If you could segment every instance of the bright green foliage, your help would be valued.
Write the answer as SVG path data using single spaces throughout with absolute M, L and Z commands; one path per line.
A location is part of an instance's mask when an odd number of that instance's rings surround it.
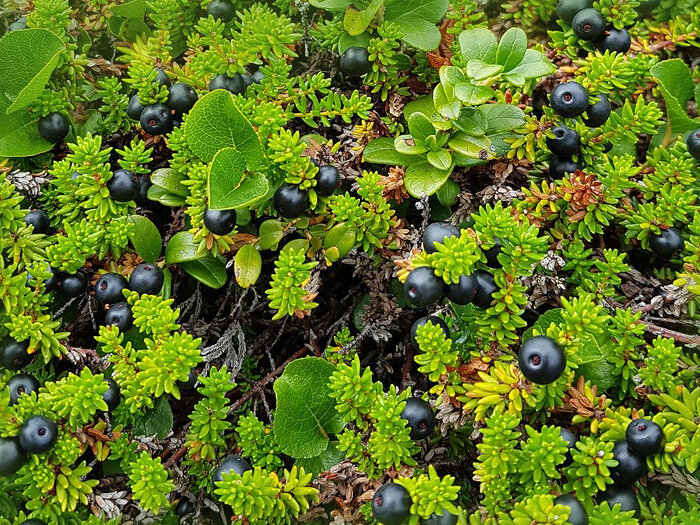
M 249 460 L 252 466 L 258 466 L 266 470 L 271 472 L 276 470 L 283 466 L 283 459 L 280 457 L 281 451 L 274 438 L 271 428 L 258 419 L 252 412 L 239 418 L 235 431 L 238 437 L 237 444 L 241 449 L 242 455 Z
M 447 367 L 456 363 L 459 357 L 459 353 L 457 349 L 453 347 L 452 340 L 445 337 L 445 335 L 441 327 L 435 325 L 429 320 L 426 324 L 418 328 L 416 332 L 416 338 L 419 348 L 422 353 L 415 356 L 415 360 L 419 366 L 419 371 L 427 374 L 430 380 L 434 382 L 440 382 L 440 378 L 448 373 Z
M 204 396 L 194 407 L 192 412 L 189 416 L 191 423 L 188 433 L 187 445 L 189 449 L 188 454 L 196 461 L 213 461 L 216 457 L 216 449 L 225 446 L 224 433 L 231 428 L 231 424 L 227 420 L 228 410 L 226 394 L 235 388 L 236 384 L 231 381 L 231 375 L 224 365 L 220 370 L 211 369 L 208 376 L 201 378 L 201 385 L 198 390 Z
M 547 524 L 564 525 L 567 521 L 570 511 L 566 506 L 554 504 L 554 496 L 547 494 L 539 494 L 528 498 L 521 502 L 515 503 L 513 510 L 509 511 L 509 516 L 498 520 L 505 525 L 529 525 L 534 523 L 539 524 Z
M 610 468 L 618 465 L 617 460 L 613 459 L 612 450 L 615 442 L 607 442 L 589 437 L 585 437 L 576 443 L 576 447 L 571 452 L 573 461 L 571 465 L 563 469 L 568 481 L 564 487 L 565 491 L 574 492 L 580 497 L 590 497 L 600 490 L 604 490 L 607 484 L 613 484 L 610 475 Z
M 429 465 L 426 473 L 410 478 L 399 478 L 397 482 L 406 488 L 410 494 L 413 502 L 411 506 L 412 522 L 416 519 L 412 517 L 428 518 L 435 513 L 440 514 L 444 511 L 454 514 L 458 514 L 459 510 L 454 504 L 460 488 L 454 484 L 455 478 L 449 475 L 441 478 L 433 466 Z
M 234 514 L 245 515 L 251 525 L 261 525 L 265 524 L 280 525 L 290 525 L 296 522 L 296 518 L 307 511 L 311 504 L 318 501 L 318 489 L 308 486 L 313 475 L 305 473 L 304 469 L 295 466 L 290 470 L 285 470 L 280 479 L 273 473 L 268 472 L 259 467 L 247 471 L 241 476 L 235 473 L 225 474 L 223 481 L 217 483 L 216 494 L 223 503 L 230 506 Z
M 305 288 L 309 282 L 311 270 L 317 265 L 317 261 L 305 262 L 305 255 L 303 250 L 296 250 L 291 248 L 280 253 L 280 257 L 275 263 L 276 268 L 270 286 L 266 293 L 270 299 L 270 307 L 278 311 L 272 319 L 277 319 L 289 315 L 303 315 L 304 312 L 318 306 L 309 297 L 309 293 Z
M 160 458 L 153 458 L 147 453 L 143 451 L 130 466 L 129 479 L 132 490 L 136 499 L 141 507 L 156 513 L 164 506 L 168 504 L 167 494 L 173 490 L 174 486 L 173 482 L 169 479 L 168 474 L 161 463 Z
M 79 375 L 71 374 L 56 382 L 47 384 L 47 391 L 40 394 L 40 399 L 50 400 L 52 408 L 58 416 L 67 420 L 71 427 L 80 427 L 88 423 L 97 411 L 107 411 L 107 405 L 101 395 L 107 390 L 108 386 L 102 374 L 93 375 L 88 368 L 84 368 Z
M 539 492 L 545 491 L 550 480 L 558 480 L 561 476 L 557 468 L 564 461 L 567 449 L 564 440 L 560 438 L 560 428 L 555 426 L 543 426 L 539 432 L 528 425 L 524 428 L 528 436 L 527 441 L 522 442 L 521 449 L 520 483 L 531 487 L 530 491 Z

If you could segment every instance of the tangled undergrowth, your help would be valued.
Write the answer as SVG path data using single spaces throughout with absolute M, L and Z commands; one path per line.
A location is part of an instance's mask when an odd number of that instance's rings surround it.
M 700 523 L 700 355 L 700 117 L 700 3 L 696 0 L 199 0 L 1 0 L 0 5 L 0 376 L 0 525 L 176 523 L 452 525 L 694 525 Z

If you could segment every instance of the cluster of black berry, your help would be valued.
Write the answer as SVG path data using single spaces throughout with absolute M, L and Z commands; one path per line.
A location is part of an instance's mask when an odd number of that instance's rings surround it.
M 592 0 L 558 0 L 557 13 L 560 19 L 570 25 L 575 35 L 580 39 L 594 44 L 596 48 L 602 52 L 607 51 L 626 53 L 631 47 L 631 38 L 627 28 L 618 29 L 607 23 L 602 14 L 592 7 Z
M 390 482 L 385 484 L 376 491 L 371 502 L 372 515 L 377 522 L 382 525 L 402 525 L 409 522 L 410 514 L 410 509 L 413 503 L 410 494 L 406 488 L 397 483 Z M 440 514 L 434 513 L 430 518 L 421 520 L 420 525 L 456 525 L 458 521 L 458 516 L 446 511 Z
M 131 118 L 140 122 L 144 131 L 151 135 L 162 135 L 171 132 L 174 127 L 179 127 L 182 122 L 182 116 L 188 112 L 196 103 L 198 96 L 194 88 L 184 83 L 176 83 L 172 85 L 169 76 L 162 70 L 158 68 L 157 80 L 160 86 L 168 87 L 168 98 L 166 103 L 158 103 L 142 105 L 137 94 L 132 95 L 127 108 L 127 115 Z
M 550 96 L 550 106 L 558 116 L 565 118 L 574 118 L 581 117 L 584 124 L 589 127 L 598 127 L 604 124 L 610 116 L 612 108 L 607 96 L 601 93 L 591 97 L 586 89 L 580 83 L 573 81 L 558 84 L 553 90 Z M 552 177 L 561 178 L 567 173 L 572 173 L 583 167 L 582 163 L 574 161 L 572 157 L 580 155 L 580 137 L 577 131 L 562 124 L 553 129 L 554 137 L 546 140 L 547 145 L 553 155 L 549 165 L 549 172 Z M 610 143 L 606 147 L 611 147 Z
M 291 219 L 299 217 L 309 208 L 310 201 L 307 190 L 300 188 L 297 184 L 283 183 L 276 191 L 273 197 L 273 207 L 280 216 L 287 219 Z M 321 165 L 315 177 L 316 184 L 313 188 L 318 196 L 323 197 L 327 197 L 331 196 L 337 187 L 340 181 L 340 174 L 337 168 L 331 165 Z
M 100 306 L 104 311 L 104 324 L 117 326 L 122 333 L 127 331 L 133 326 L 133 316 L 129 305 L 125 300 L 123 291 L 128 289 L 141 294 L 150 294 L 154 295 L 159 293 L 164 283 L 164 274 L 159 266 L 149 263 L 143 263 L 134 268 L 128 282 L 123 275 L 116 273 L 105 273 L 97 281 L 94 287 L 95 298 Z
M 410 272 L 404 284 L 404 292 L 409 303 L 416 308 L 423 308 L 429 306 L 446 297 L 453 302 L 462 305 L 472 303 L 481 308 L 487 308 L 491 305 L 492 295 L 497 290 L 492 273 L 484 270 L 476 270 L 472 275 L 462 275 L 458 283 L 446 285 L 442 278 L 436 276 L 432 268 L 428 267 L 418 267 Z M 444 243 L 445 239 L 460 235 L 460 229 L 448 223 L 438 222 L 431 224 L 427 227 L 423 237 L 423 247 L 428 254 L 437 251 L 436 243 Z M 501 244 L 499 239 L 495 239 L 495 246 L 484 253 L 487 260 L 487 265 L 493 268 L 501 267 L 497 257 L 501 250 Z

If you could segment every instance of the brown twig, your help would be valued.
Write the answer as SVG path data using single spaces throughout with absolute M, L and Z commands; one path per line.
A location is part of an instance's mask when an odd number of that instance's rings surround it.
M 648 332 L 652 333 L 651 334 L 674 339 L 677 342 L 685 344 L 693 344 L 700 345 L 700 336 L 696 335 L 691 335 L 676 331 L 661 327 L 651 323 L 644 323 Z

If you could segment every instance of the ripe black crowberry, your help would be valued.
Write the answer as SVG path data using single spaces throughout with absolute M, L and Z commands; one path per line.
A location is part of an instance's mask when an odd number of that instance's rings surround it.
M 435 243 L 443 244 L 446 238 L 460 235 L 460 230 L 458 227 L 448 223 L 442 222 L 434 222 L 427 227 L 423 236 L 423 244 L 424 250 L 428 253 L 433 253 L 437 250 Z
M 547 138 L 546 141 L 547 146 L 552 153 L 559 157 L 569 157 L 573 155 L 577 155 L 580 151 L 580 138 L 579 133 L 563 125 L 560 125 L 552 130 L 555 138 Z
M 560 19 L 568 24 L 571 24 L 574 17 L 577 13 L 584 9 L 592 7 L 592 0 L 559 0 L 557 7 L 557 14 Z
M 163 86 L 166 87 L 170 86 L 170 78 L 164 70 L 160 68 L 155 68 L 153 69 L 157 72 L 156 79 L 156 80 L 159 84 L 159 86 Z
M 217 235 L 227 235 L 231 233 L 235 227 L 237 218 L 235 210 L 215 210 L 207 209 L 204 214 L 203 222 L 207 229 L 211 232 Z
M 110 308 L 105 312 L 104 319 L 104 324 L 107 326 L 115 326 L 122 332 L 128 331 L 133 325 L 133 315 L 127 302 L 121 302 L 110 306 Z
M 124 301 L 123 291 L 129 288 L 126 278 L 120 274 L 116 273 L 106 273 L 99 278 L 94 287 L 95 297 L 100 305 L 112 304 Z
M 23 466 L 27 459 L 27 455 L 20 445 L 17 437 L 10 437 L 6 438 L 0 437 L 0 476 L 10 476 L 14 474 Z
M 404 284 L 404 291 L 409 303 L 413 306 L 419 308 L 427 307 L 440 299 L 444 295 L 445 284 L 442 278 L 436 276 L 432 268 L 428 267 L 419 267 L 410 272 Z
M 16 371 L 28 365 L 32 360 L 32 355 L 28 353 L 29 341 L 18 342 L 14 339 L 10 337 L 6 337 L 0 344 L 0 367 L 12 371 Z
M 45 521 L 38 519 L 34 518 L 32 519 L 26 520 L 19 524 L 20 525 L 47 525 Z
M 683 249 L 684 245 L 683 239 L 679 231 L 674 228 L 668 228 L 661 231 L 660 235 L 653 234 L 650 236 L 649 245 L 652 252 L 661 259 L 666 260 L 670 260 L 674 258 L 679 251 Z
M 196 369 L 191 369 L 188 373 L 187 380 L 183 381 L 179 380 L 175 382 L 177 386 L 180 390 L 190 390 L 194 388 L 197 382 L 198 378 L 198 374 Z
M 458 516 L 451 513 L 445 510 L 440 514 L 434 513 L 431 517 L 426 519 L 422 519 L 420 522 L 421 525 L 456 525 L 458 521 Z
M 138 178 L 139 185 L 139 189 L 136 196 L 134 200 L 138 206 L 143 207 L 147 205 L 149 201 L 148 196 L 148 191 L 152 185 L 148 178 L 144 175 L 139 175 Z
M 26 213 L 24 220 L 25 224 L 33 226 L 33 233 L 48 235 L 51 233 L 51 228 L 49 216 L 44 210 L 33 210 Z
M 371 503 L 372 515 L 376 521 L 382 525 L 401 525 L 410 517 L 410 508 L 412 504 L 412 500 L 408 490 L 401 485 L 394 483 L 388 483 L 377 489 Z
M 273 197 L 273 207 L 281 217 L 289 219 L 296 218 L 302 215 L 309 208 L 309 197 L 307 191 L 300 189 L 296 184 L 284 183 L 276 191 Z
M 87 289 L 88 283 L 88 278 L 84 273 L 79 271 L 75 274 L 69 274 L 61 276 L 57 285 L 57 291 L 66 298 L 74 298 L 79 296 Z
M 107 405 L 109 411 L 113 411 L 119 404 L 121 400 L 121 395 L 119 387 L 116 382 L 112 379 L 104 379 L 108 386 L 108 388 L 103 394 L 103 399 Z
M 612 27 L 607 30 L 605 35 L 596 43 L 596 47 L 602 52 L 608 51 L 620 53 L 624 54 L 631 48 L 631 37 L 627 29 L 624 28 L 619 30 Z
M 363 47 L 358 47 L 357 46 L 346 49 L 340 58 L 340 69 L 346 74 L 352 76 L 360 76 L 366 74 L 371 68 L 371 64 L 369 60 L 369 53 L 367 49 Z
M 491 306 L 492 298 L 494 292 L 498 291 L 498 288 L 494 280 L 493 275 L 486 271 L 482 270 L 476 270 L 473 275 L 476 279 L 477 283 L 477 289 L 472 301 L 474 305 L 480 308 L 487 308 Z
M 458 283 L 446 285 L 445 296 L 451 301 L 460 305 L 465 305 L 469 303 L 473 300 L 478 288 L 477 280 L 474 275 L 461 275 Z
M 212 0 L 207 7 L 207 14 L 226 23 L 230 22 L 233 18 L 235 14 L 235 8 L 233 4 L 230 0 Z
M 57 112 L 53 112 L 39 119 L 38 124 L 38 130 L 40 135 L 48 142 L 57 143 L 62 141 L 67 135 L 70 128 L 70 124 L 68 118 L 64 115 Z
M 665 439 L 663 429 L 655 422 L 645 419 L 637 419 L 630 422 L 626 430 L 626 440 L 631 451 L 638 456 L 646 457 L 659 453 L 663 450 Z
M 128 104 L 126 112 L 129 117 L 134 120 L 139 120 L 145 106 L 141 104 L 137 93 L 131 96 Z
M 216 75 L 210 82 L 208 90 L 213 91 L 217 89 L 224 89 L 234 94 L 240 94 L 244 92 L 245 86 L 243 76 L 238 73 L 236 73 L 233 77 L 223 74 Z
M 502 244 L 499 238 L 494 237 L 494 245 L 490 249 L 483 251 L 486 258 L 486 263 L 489 267 L 494 268 L 499 268 L 502 266 L 497 257 L 502 251 Z
M 686 138 L 686 144 L 688 152 L 697 160 L 700 161 L 700 128 L 691 132 Z
M 557 179 L 563 178 L 566 174 L 573 173 L 580 168 L 579 164 L 570 158 L 562 158 L 555 155 L 550 159 L 549 168 L 550 177 Z
M 416 347 L 418 344 L 416 338 L 418 329 L 423 326 L 429 321 L 435 326 L 439 326 L 442 330 L 446 338 L 450 338 L 450 330 L 447 324 L 440 318 L 436 316 L 426 316 L 420 318 L 414 322 L 411 328 L 410 333 L 410 337 L 412 342 Z
M 112 199 L 118 202 L 128 202 L 134 200 L 139 190 L 139 181 L 135 174 L 128 170 L 124 169 L 119 169 L 113 173 L 112 177 L 107 181 L 106 186 Z
M 558 85 L 554 88 L 550 96 L 550 104 L 552 109 L 559 115 L 566 118 L 573 118 L 578 116 L 585 112 L 588 107 L 589 101 L 589 95 L 585 88 L 580 84 L 573 81 L 569 81 Z
M 162 269 L 156 265 L 151 263 L 141 263 L 132 272 L 129 279 L 129 288 L 134 291 L 140 294 L 146 294 L 155 295 L 159 293 L 164 283 L 164 275 Z
M 16 374 L 8 380 L 7 384 L 10 395 L 10 406 L 15 405 L 21 395 L 30 394 L 38 390 L 39 388 L 39 382 L 33 376 L 26 374 Z
M 593 8 L 587 8 L 578 12 L 574 17 L 572 21 L 572 28 L 575 35 L 580 39 L 591 42 L 597 40 L 602 36 L 605 29 L 605 21 L 600 12 Z
M 20 445 L 25 451 L 31 454 L 40 454 L 45 452 L 52 448 L 57 439 L 58 431 L 56 424 L 46 416 L 36 415 L 26 419 L 20 430 L 18 437 Z
M 186 516 L 194 512 L 195 508 L 191 501 L 185 497 L 182 497 L 178 502 L 176 506 L 174 511 L 177 516 L 182 517 Z
M 560 427 L 560 435 L 563 440 L 567 443 L 567 456 L 566 463 L 569 463 L 571 460 L 571 452 L 575 447 L 576 443 L 578 440 L 575 434 L 565 427 Z
M 598 503 L 607 502 L 611 508 L 616 505 L 620 505 L 620 511 L 623 512 L 634 511 L 636 516 L 640 511 L 640 506 L 633 488 L 629 486 L 611 485 L 613 486 L 608 486 L 606 490 L 598 493 Z
M 558 496 L 554 500 L 554 505 L 562 505 L 570 508 L 570 513 L 566 523 L 574 525 L 588 525 L 588 516 L 586 510 L 578 499 L 575 496 L 568 494 Z
M 190 85 L 183 83 L 176 83 L 170 87 L 167 102 L 167 106 L 178 113 L 183 114 L 189 112 L 196 102 L 197 102 L 198 96 L 195 90 Z
M 212 478 L 213 482 L 219 482 L 223 480 L 223 474 L 228 474 L 233 472 L 239 475 L 243 475 L 247 471 L 252 469 L 249 463 L 239 455 L 230 455 L 225 458 L 222 461 L 212 474 Z
M 522 372 L 525 377 L 534 383 L 539 384 L 548 384 L 554 382 L 560 377 L 564 370 L 566 365 L 566 357 L 562 348 L 552 339 L 546 336 L 535 336 L 523 343 L 519 351 L 518 358 L 519 365 Z
M 613 458 L 618 461 L 618 466 L 610 468 L 611 477 L 616 483 L 625 484 L 631 484 L 647 474 L 648 470 L 645 458 L 636 455 L 630 448 L 626 440 L 621 440 L 616 443 L 613 449 Z
M 597 98 L 597 101 L 590 103 L 586 111 L 583 121 L 590 128 L 602 126 L 608 119 L 611 113 L 611 105 L 606 95 L 602 94 L 598 94 L 591 98 Z
M 340 173 L 336 167 L 329 165 L 319 166 L 319 170 L 316 176 L 316 185 L 314 188 L 316 192 L 319 196 L 326 197 L 332 195 L 340 181 Z
M 172 129 L 172 116 L 170 108 L 166 105 L 162 103 L 157 103 L 146 106 L 143 110 L 140 117 L 140 122 L 142 127 L 145 132 L 151 135 L 160 135 L 169 133 Z
M 406 420 L 409 428 L 411 429 L 410 434 L 411 439 L 416 440 L 421 440 L 429 436 L 435 426 L 436 420 L 432 409 L 428 403 L 421 399 L 413 397 L 406 400 L 405 407 L 400 416 L 401 418 Z

